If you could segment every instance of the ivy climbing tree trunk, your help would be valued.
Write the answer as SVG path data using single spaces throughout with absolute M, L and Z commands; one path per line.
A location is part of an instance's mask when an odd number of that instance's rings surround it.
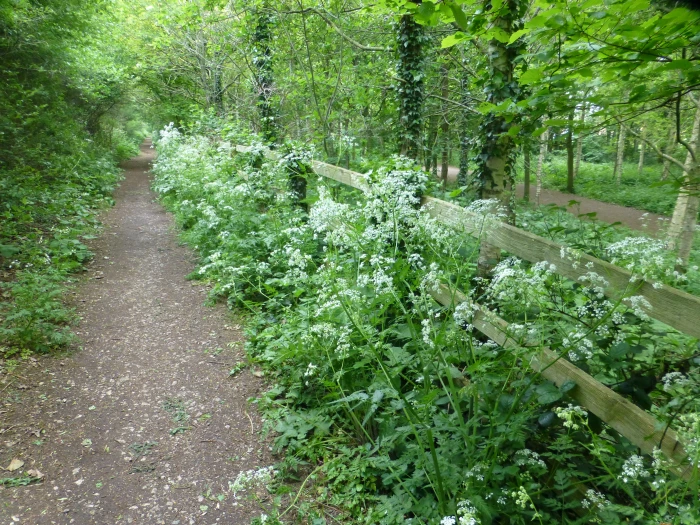
M 447 64 L 443 63 L 441 67 L 441 88 L 443 100 L 443 105 L 441 131 L 441 179 L 444 192 L 446 188 L 449 168 L 449 155 L 448 151 L 449 143 L 449 122 L 448 118 L 449 110 L 448 104 L 449 98 L 449 72 Z
M 478 176 L 480 198 L 493 200 L 496 207 L 504 209 L 510 220 L 514 220 L 512 202 L 513 176 L 513 166 L 515 147 L 513 136 L 508 132 L 518 123 L 513 119 L 500 114 L 488 113 L 483 119 L 480 132 L 483 141 L 479 157 Z M 507 44 L 509 38 L 494 38 L 488 42 L 487 54 L 488 58 L 488 84 L 486 88 L 488 103 L 498 105 L 508 100 L 517 101 L 521 92 L 520 87 L 514 73 L 515 59 L 523 47 L 517 38 L 512 44 Z M 484 11 L 490 14 L 492 26 L 508 37 L 521 28 L 521 18 L 525 5 L 524 0 L 502 0 L 494 10 L 491 0 L 485 0 Z M 483 277 L 493 268 L 500 258 L 500 248 L 482 241 L 477 264 L 478 274 Z
M 397 46 L 398 57 L 397 72 L 399 81 L 397 89 L 400 111 L 400 153 L 413 159 L 417 159 L 421 150 L 422 110 L 424 96 L 423 71 L 423 54 L 424 46 L 427 37 L 423 26 L 419 25 L 411 14 L 402 15 L 398 23 Z
M 256 69 L 256 80 L 258 95 L 257 103 L 261 125 L 261 130 L 265 141 L 272 144 L 277 141 L 277 133 L 276 112 L 273 107 L 272 101 L 273 95 L 273 80 L 272 53 L 270 45 L 273 20 L 269 10 L 264 7 L 257 10 L 257 21 L 253 36 L 253 63 Z

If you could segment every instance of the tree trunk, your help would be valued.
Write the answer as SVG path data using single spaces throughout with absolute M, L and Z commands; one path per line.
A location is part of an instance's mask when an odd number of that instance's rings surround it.
M 459 138 L 460 142 L 459 157 L 459 172 L 457 176 L 457 182 L 460 187 L 466 187 L 469 181 L 469 175 L 468 171 L 469 167 L 470 142 L 468 133 L 469 127 L 469 112 L 468 108 L 470 103 L 469 93 L 470 79 L 466 68 L 465 68 L 460 79 L 461 100 L 463 107 L 461 112 Z
M 580 123 L 581 129 L 577 135 L 576 148 L 575 162 L 574 173 L 574 178 L 578 177 L 582 155 L 583 137 L 582 135 L 585 123 L 586 109 L 586 105 L 587 104 L 583 103 L 581 112 L 581 116 Z
M 484 199 L 493 199 L 498 207 L 504 209 L 510 220 L 514 223 L 514 213 L 512 205 L 512 196 L 513 180 L 512 168 L 515 143 L 507 131 L 518 122 L 512 121 L 508 122 L 502 115 L 487 114 L 483 119 L 480 131 L 484 138 L 479 158 L 479 198 Z M 517 81 L 514 77 L 514 63 L 523 45 L 517 40 L 509 45 L 495 38 L 488 42 L 487 54 L 490 83 L 487 90 L 487 102 L 497 105 L 508 99 L 517 101 L 520 96 Z M 492 15 L 492 26 L 509 35 L 520 29 L 522 12 L 526 6 L 524 0 L 503 0 L 495 12 L 490 0 L 484 2 L 484 12 Z M 500 248 L 482 241 L 477 264 L 477 274 L 484 278 L 500 259 Z
M 675 126 L 672 125 L 669 129 L 669 133 L 667 143 L 665 150 L 665 153 L 670 156 L 672 155 L 676 147 L 675 134 Z M 663 169 L 662 173 L 661 180 L 666 180 L 670 174 L 670 161 L 664 159 L 663 164 Z
M 641 175 L 644 167 L 645 147 L 646 145 L 643 139 L 646 137 L 646 127 L 641 128 L 641 137 L 639 151 L 638 174 Z
M 258 92 L 258 105 L 262 133 L 265 141 L 271 144 L 275 143 L 277 139 L 277 126 L 274 109 L 272 103 L 273 85 L 272 52 L 270 45 L 271 39 L 271 28 L 273 21 L 267 10 L 260 9 L 257 14 L 257 23 L 253 34 L 254 50 L 255 55 L 253 62 L 256 67 L 256 80 Z
M 531 164 L 531 158 L 530 143 L 527 139 L 523 144 L 524 156 L 524 189 L 523 196 L 524 200 L 529 202 L 530 198 L 530 186 Z
M 624 157 L 625 138 L 626 134 L 624 126 L 620 126 L 618 134 L 617 148 L 616 155 L 616 159 L 613 174 L 617 185 L 620 185 L 622 176 Z
M 668 240 L 667 247 L 671 250 L 677 249 L 679 263 L 676 268 L 683 271 L 688 265 L 690 253 L 692 247 L 697 220 L 699 204 L 699 199 L 697 190 L 698 180 L 700 176 L 700 165 L 695 161 L 689 151 L 684 166 L 683 183 L 677 199 L 668 233 Z M 697 159 L 700 154 L 699 142 L 700 128 L 700 106 L 698 106 L 695 114 L 690 144 Z
M 573 135 L 574 115 L 574 111 L 572 110 L 569 115 L 568 123 L 568 127 L 566 139 L 567 163 L 567 192 L 574 194 L 574 158 Z
M 438 115 L 431 115 L 429 119 L 426 141 L 426 147 L 424 148 L 425 162 L 425 169 L 427 172 L 431 172 L 433 165 L 432 163 L 433 159 L 433 155 L 436 145 L 438 130 Z
M 398 24 L 397 49 L 399 58 L 397 68 L 399 80 L 398 96 L 399 100 L 401 129 L 401 154 L 414 159 L 418 158 L 421 148 L 422 116 L 422 108 L 424 95 L 423 80 L 423 49 L 426 38 L 424 26 L 417 23 L 412 15 L 406 14 L 401 17 Z
M 441 74 L 443 105 L 443 110 L 441 130 L 441 147 L 442 151 L 441 168 L 441 177 L 443 192 L 446 190 L 449 166 L 449 155 L 448 151 L 449 143 L 449 127 L 448 114 L 449 110 L 447 100 L 449 100 L 449 71 L 446 64 L 444 62 L 441 67 Z
M 543 171 L 543 167 L 547 151 L 548 139 L 548 129 L 540 136 L 540 148 L 538 158 L 536 173 L 535 175 L 536 179 L 536 187 L 535 198 L 538 205 L 540 204 L 540 198 L 542 186 Z

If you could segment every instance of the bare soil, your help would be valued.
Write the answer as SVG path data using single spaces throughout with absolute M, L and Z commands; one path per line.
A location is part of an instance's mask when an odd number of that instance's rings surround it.
M 147 171 L 154 152 L 145 142 L 139 156 L 125 163 L 125 179 L 115 194 L 116 206 L 104 215 L 104 233 L 93 247 L 96 255 L 73 297 L 81 319 L 77 331 L 83 343 L 66 356 L 37 358 L 0 379 L 0 467 L 6 468 L 14 458 L 25 462 L 16 472 L 0 471 L 0 478 L 15 477 L 31 469 L 41 471 L 44 481 L 21 487 L 0 487 L 0 524 L 53 524 L 241 524 L 260 514 L 260 507 L 245 498 L 236 499 L 228 488 L 239 472 L 271 464 L 267 445 L 260 441 L 261 418 L 247 400 L 261 392 L 261 380 L 247 369 L 230 379 L 227 372 L 244 358 L 240 327 L 224 307 L 205 307 L 206 288 L 184 278 L 193 270 L 195 258 L 187 248 L 178 245 L 172 219 L 155 200 Z

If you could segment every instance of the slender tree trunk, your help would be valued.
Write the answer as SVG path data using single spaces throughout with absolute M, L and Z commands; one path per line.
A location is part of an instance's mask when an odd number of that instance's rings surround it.
M 540 147 L 539 152 L 536 172 L 535 176 L 536 178 L 536 187 L 535 198 L 538 205 L 540 204 L 540 197 L 542 188 L 543 170 L 544 162 L 547 154 L 548 136 L 549 130 L 547 130 L 540 136 Z
M 428 127 L 426 141 L 426 147 L 424 148 L 425 160 L 425 168 L 427 172 L 431 172 L 432 168 L 433 154 L 437 140 L 438 128 L 438 115 L 431 115 L 428 122 Z
M 571 193 L 575 193 L 574 182 L 574 156 L 573 135 L 574 111 L 572 110 L 569 115 L 568 123 L 568 127 L 566 139 L 567 163 L 567 192 Z
M 460 86 L 463 108 L 461 115 L 459 135 L 460 144 L 459 157 L 459 172 L 457 178 L 458 186 L 463 187 L 468 184 L 469 177 L 468 168 L 469 162 L 470 146 L 468 133 L 469 125 L 469 114 L 467 108 L 469 104 L 469 85 L 470 79 L 466 69 L 465 69 L 460 80 Z
M 675 136 L 675 126 L 672 125 L 669 129 L 669 132 L 665 152 L 668 156 L 672 155 L 676 147 Z M 664 159 L 663 164 L 663 169 L 662 173 L 661 180 L 666 180 L 670 174 L 670 161 Z
M 697 222 L 699 203 L 698 190 L 697 186 L 700 175 L 700 164 L 693 160 L 692 155 L 688 152 L 684 166 L 683 185 L 680 189 L 669 228 L 667 245 L 670 250 L 677 250 L 679 262 L 676 269 L 683 270 L 687 267 L 692 246 Z M 700 130 L 700 104 L 696 109 L 690 143 L 691 148 L 697 159 L 700 154 L 699 140 Z
M 620 185 L 622 176 L 624 157 L 624 151 L 626 134 L 624 126 L 620 126 L 618 134 L 617 148 L 616 155 L 616 159 L 613 174 L 617 185 Z
M 529 140 L 525 140 L 523 144 L 524 168 L 524 187 L 523 196 L 524 200 L 529 202 L 530 198 L 530 187 L 531 165 L 531 157 L 530 144 Z
M 581 117 L 580 121 L 581 131 L 577 134 L 576 149 L 575 161 L 574 174 L 574 178 L 578 177 L 582 155 L 583 137 L 582 135 L 585 123 L 586 109 L 586 105 L 587 104 L 583 103 L 581 113 Z
M 639 151 L 638 174 L 641 175 L 644 167 L 645 153 L 645 148 L 646 144 L 643 139 L 646 137 L 646 127 L 641 128 L 641 138 L 642 138 Z

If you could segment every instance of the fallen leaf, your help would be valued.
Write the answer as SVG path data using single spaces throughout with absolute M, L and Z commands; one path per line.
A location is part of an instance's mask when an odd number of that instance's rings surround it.
M 81 479 L 78 480 L 74 482 L 76 485 L 80 486 L 84 481 L 85 480 L 81 478 Z
M 27 475 L 29 475 L 31 477 L 42 479 L 44 478 L 44 474 L 40 472 L 41 471 L 34 469 L 32 469 L 27 471 Z
M 15 471 L 22 467 L 24 465 L 24 461 L 15 458 L 11 461 L 9 465 L 6 469 L 8 471 Z

